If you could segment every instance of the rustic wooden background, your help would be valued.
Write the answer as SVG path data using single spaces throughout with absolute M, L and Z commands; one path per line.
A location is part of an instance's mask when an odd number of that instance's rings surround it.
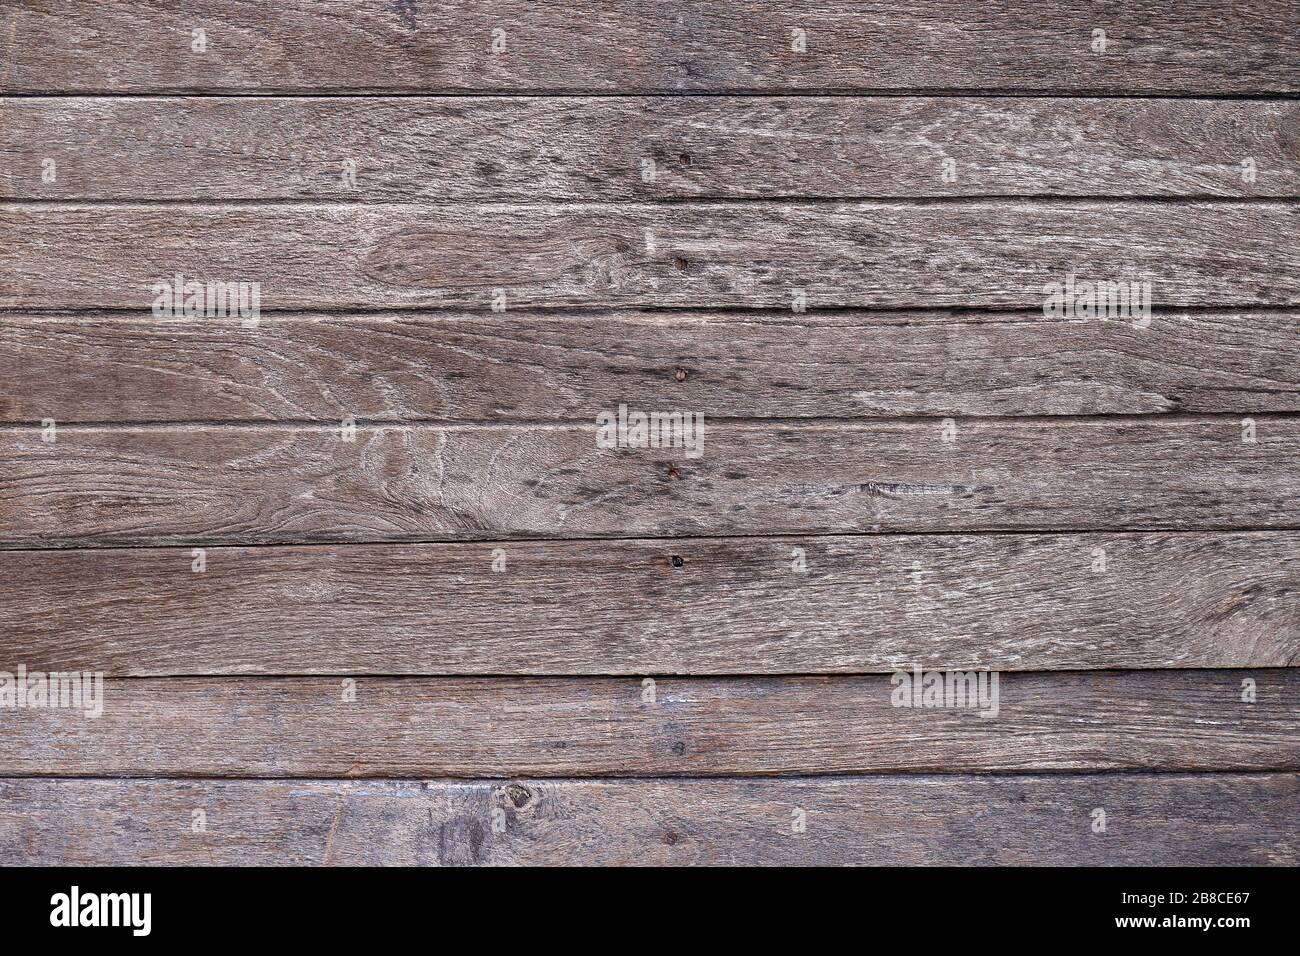
M 0 710 L 0 858 L 10 864 L 872 863 L 1296 864 L 1300 848 L 1300 4 L 1293 0 L 662 2 L 478 0 L 0 0 L 0 668 L 101 670 L 109 676 L 100 720 L 62 709 Z M 892 708 L 889 672 L 910 665 L 1001 670 L 1001 714 Z M 1152 282 L 1152 324 L 1043 319 L 1043 285 L 1068 275 Z M 705 455 L 596 448 L 594 416 L 619 405 L 706 415 Z M 260 282 L 262 321 L 154 318 L 150 286 L 173 276 Z

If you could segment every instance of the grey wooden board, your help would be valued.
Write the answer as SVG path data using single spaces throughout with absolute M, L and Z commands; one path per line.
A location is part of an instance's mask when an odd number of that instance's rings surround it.
M 119 676 L 231 674 L 686 674 L 882 672 L 912 666 L 1001 669 L 1276 667 L 1300 662 L 1300 534 L 1252 533 L 924 536 L 525 542 L 455 545 L 208 548 L 200 574 L 189 549 L 1 551 L 0 662 L 19 661 L 36 670 L 93 670 Z
M 706 423 L 700 458 L 683 448 L 597 448 L 597 426 L 362 426 L 348 442 L 345 429 L 320 426 L 250 426 L 68 427 L 58 430 L 0 429 L 0 542 L 9 547 L 129 544 L 311 543 L 341 541 L 488 540 L 504 537 L 600 537 L 906 531 L 1239 529 L 1300 527 L 1300 418 L 1268 417 L 1168 417 L 965 419 L 945 435 L 944 421 Z M 1255 443 L 1242 441 L 1253 427 Z
M 0 779 L 0 852 L 8 862 L 30 865 L 984 865 L 1296 865 L 1300 852 L 1295 819 L 1300 807 L 1300 778 L 1293 774 L 928 776 L 723 780 L 295 781 Z M 1106 832 L 1092 831 L 1093 811 L 1106 812 Z M 805 830 L 794 833 L 795 811 L 802 811 Z M 203 810 L 204 829 L 194 832 L 196 810 Z
M 1097 9 L 1057 4 L 1047 10 L 1032 0 L 975 5 L 959 0 L 895 2 L 815 2 L 573 2 L 558 6 L 515 0 L 426 0 L 392 3 L 375 0 L 300 0 L 289 6 L 232 0 L 189 0 L 182 9 L 136 0 L 5 0 L 0 38 L 0 90 L 65 92 L 222 91 L 604 91 L 953 89 L 1259 93 L 1300 90 L 1300 59 L 1291 29 L 1300 16 L 1295 0 L 1240 1 L 1228 12 L 1218 0 L 1183 0 L 1175 5 L 1147 0 L 1123 0 Z M 206 29 L 206 51 L 193 52 L 193 28 Z M 1105 53 L 1092 51 L 1096 29 L 1106 30 Z M 796 27 L 806 33 L 806 53 L 793 50 Z M 493 53 L 494 30 L 501 29 L 504 47 Z
M 961 200 L 952 202 L 705 202 L 696 204 L 438 205 L 72 205 L 40 203 L 0 206 L 0 307 L 23 309 L 121 308 L 149 314 L 155 303 L 154 284 L 186 280 L 259 283 L 262 309 L 332 309 L 469 306 L 487 312 L 499 289 L 507 307 L 559 306 L 790 307 L 801 289 L 809 306 L 1043 308 L 1047 286 L 1073 275 L 1087 281 L 1150 282 L 1152 303 L 1173 306 L 1300 305 L 1300 206 L 1287 202 Z
M 1300 105 L 1290 100 L 859 97 L 686 97 L 222 98 L 13 98 L 0 103 L 1 198 L 144 200 L 303 199 L 377 201 L 614 200 L 806 196 L 835 198 L 1008 195 L 1300 197 Z M 46 183 L 44 161 L 56 162 L 56 178 Z M 1247 158 L 1255 164 L 1253 182 L 1242 165 Z M 355 182 L 343 175 L 348 162 L 354 164 Z
M 1158 313 L 1144 329 L 1122 321 L 1053 322 L 1036 313 L 735 313 L 461 314 L 402 314 L 265 316 L 254 329 L 229 318 L 158 319 L 109 313 L 65 315 L 0 314 L 0 419 L 11 423 L 276 421 L 593 421 L 598 412 L 624 404 L 644 410 L 690 408 L 707 417 L 869 417 L 885 415 L 1017 415 L 1300 411 L 1300 315 L 1295 312 Z
M 1272 670 L 1177 670 L 1001 674 L 997 716 L 980 716 L 980 709 L 894 707 L 891 675 L 821 677 L 657 678 L 653 704 L 642 679 L 628 678 L 359 678 L 324 677 L 107 679 L 103 683 L 103 713 L 93 718 L 83 708 L 35 707 L 1 710 L 6 726 L 0 757 L 9 776 L 411 777 L 761 775 L 907 771 L 1176 770 L 1300 770 L 1300 668 Z M 1243 702 L 1243 680 L 1255 681 L 1256 702 Z

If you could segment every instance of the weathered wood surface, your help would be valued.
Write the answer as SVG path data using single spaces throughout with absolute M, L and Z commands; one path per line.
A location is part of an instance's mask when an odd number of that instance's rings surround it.
M 0 779 L 0 852 L 8 862 L 31 865 L 1046 865 L 1296 865 L 1300 852 L 1295 816 L 1300 804 L 1300 778 L 1293 774 L 933 776 L 734 780 L 286 781 Z M 1093 811 L 1106 811 L 1106 832 L 1092 831 Z M 802 811 L 806 830 L 794 832 L 795 811 Z M 195 810 L 202 810 L 204 828 L 195 833 Z M 505 832 L 493 831 L 494 812 Z
M 280 6 L 236 0 L 0 0 L 0 669 L 107 671 L 102 711 L 0 705 L 0 858 L 33 863 L 1299 863 L 1300 702 L 1300 201 L 1300 0 L 1126 1 L 1046 11 L 1034 0 L 786 3 L 301 0 Z M 1043 320 L 1046 286 L 1067 279 L 1151 283 L 1154 323 Z M 594 417 L 625 402 L 640 410 L 705 414 L 704 449 L 598 449 Z M 174 278 L 259 283 L 261 322 L 154 317 L 155 284 Z M 1001 670 L 998 699 L 963 708 L 896 708 L 891 668 Z
M 0 198 L 80 199 L 449 201 L 648 200 L 664 198 L 809 197 L 844 198 L 1007 195 L 1300 197 L 1300 106 L 1295 101 L 1150 99 L 834 97 L 698 97 L 506 98 L 29 98 L 2 103 Z M 55 182 L 43 181 L 46 158 L 56 162 Z M 1254 182 L 1242 174 L 1245 159 L 1254 160 Z M 355 178 L 344 176 L 346 162 L 354 164 Z
M 1254 443 L 1243 441 L 1243 422 L 1234 416 L 1198 417 L 1090 419 L 965 419 L 946 442 L 943 421 L 707 423 L 700 458 L 681 448 L 599 448 L 596 426 L 390 426 L 358 428 L 348 442 L 345 429 L 314 426 L 63 428 L 47 443 L 45 429 L 13 428 L 0 431 L 0 542 L 7 546 L 296 543 L 349 541 L 480 540 L 504 537 L 593 537 L 906 531 L 1240 529 L 1299 527 L 1300 418 L 1257 416 Z
M 589 0 L 556 6 L 516 0 L 398 0 L 300 0 L 291 5 L 268 5 L 250 0 L 190 0 L 182 8 L 157 0 L 5 0 L 0 38 L 0 90 L 66 92 L 238 91 L 243 92 L 507 91 L 874 90 L 921 89 L 1258 93 L 1300 91 L 1300 58 L 1291 30 L 1300 15 L 1296 0 L 1238 0 L 1227 14 L 1219 0 L 1184 0 L 1175 5 L 1143 0 L 1044 8 L 1032 0 L 975 5 L 959 0 L 896 3 L 850 2 L 619 3 Z M 192 29 L 206 29 L 205 52 L 194 52 Z M 1105 53 L 1093 52 L 1096 29 L 1105 29 Z M 806 52 L 794 50 L 796 28 L 806 34 Z
M 11 423 L 288 421 L 577 421 L 624 403 L 640 409 L 690 408 L 708 417 L 830 417 L 1300 411 L 1300 312 L 1156 313 L 1146 329 L 1121 321 L 1066 322 L 1044 319 L 1040 313 L 760 313 L 747 317 L 726 313 L 618 313 L 516 316 L 419 314 L 267 316 L 253 329 L 229 318 L 158 319 L 111 314 L 0 314 L 0 364 L 5 368 L 0 419 Z
M 507 306 L 762 307 L 789 309 L 801 289 L 809 306 L 1043 308 L 1045 286 L 1067 278 L 1150 283 L 1153 304 L 1173 306 L 1300 305 L 1300 205 L 1286 202 L 1062 201 L 963 200 L 954 202 L 773 202 L 569 205 L 128 205 L 75 206 L 39 203 L 0 207 L 0 307 L 47 309 L 121 308 L 150 313 L 156 284 L 180 275 L 200 281 L 259 282 L 263 309 L 332 309 L 469 306 L 487 312 L 499 289 Z
M 1178 670 L 1001 674 L 996 717 L 990 708 L 914 708 L 893 706 L 894 680 L 888 675 L 830 677 L 658 678 L 652 703 L 642 680 L 630 678 L 359 678 L 316 677 L 108 679 L 103 682 L 103 714 L 96 719 L 79 708 L 22 708 L 0 711 L 5 723 L 0 755 L 9 776 L 411 777 L 765 775 L 890 771 L 1191 770 L 1300 770 L 1300 668 L 1274 670 Z M 1255 681 L 1256 703 L 1243 702 L 1243 680 Z
M 1260 533 L 840 537 L 207 549 L 201 574 L 189 549 L 0 551 L 5 600 L 0 606 L 0 662 L 21 661 L 34 670 L 95 670 L 114 676 L 250 674 L 763 674 L 891 671 L 920 662 L 932 668 L 1020 670 L 1104 668 L 1283 667 L 1300 662 L 1300 534 Z

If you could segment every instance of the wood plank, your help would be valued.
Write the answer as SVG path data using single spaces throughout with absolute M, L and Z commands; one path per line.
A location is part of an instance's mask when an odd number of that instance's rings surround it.
M 249 674 L 745 674 L 889 672 L 920 661 L 933 668 L 1020 670 L 1108 668 L 1282 667 L 1300 663 L 1300 533 L 1222 533 L 785 538 L 208 549 L 203 573 L 195 573 L 190 549 L 0 552 L 6 599 L 0 607 L 0 661 L 21 661 L 34 671 L 91 670 L 118 676 Z
M 1176 670 L 1002 674 L 996 717 L 972 708 L 893 707 L 894 681 L 887 675 L 839 677 L 658 678 L 652 704 L 641 679 L 624 678 L 360 678 L 349 702 L 349 677 L 106 679 L 102 686 L 102 715 L 89 717 L 83 708 L 31 707 L 5 710 L 0 752 L 8 776 L 413 777 L 767 775 L 900 771 L 1193 770 L 1300 770 L 1300 668 L 1252 671 L 1258 700 L 1243 703 L 1242 671 Z
M 1300 312 L 1157 313 L 1145 329 L 1126 322 L 1061 322 L 1032 313 L 761 313 L 747 318 L 728 313 L 537 314 L 526 319 L 485 314 L 267 315 L 252 330 L 229 318 L 152 319 L 110 313 L 62 315 L 0 314 L 0 420 L 16 423 L 314 421 L 552 422 L 586 420 L 621 403 L 644 409 L 684 407 L 715 417 L 835 417 L 1300 411 Z
M 342 429 L 312 426 L 63 427 L 47 443 L 44 429 L 0 429 L 0 456 L 10 465 L 0 477 L 0 539 L 6 546 L 294 543 L 351 541 L 492 540 L 503 537 L 577 537 L 916 531 L 1246 529 L 1300 527 L 1296 464 L 1300 457 L 1300 417 L 1254 417 L 1255 443 L 1243 441 L 1243 419 L 1176 417 L 1090 419 L 966 419 L 946 442 L 944 421 L 706 423 L 700 457 L 682 448 L 599 448 L 596 426 L 391 426 L 358 428 L 351 442 Z
M 396 3 L 308 0 L 273 6 L 242 0 L 190 0 L 181 8 L 155 0 L 3 0 L 5 30 L 0 33 L 1 90 L 60 92 L 510 91 L 857 90 L 936 89 L 1258 93 L 1300 91 L 1300 59 L 1288 29 L 1300 16 L 1295 0 L 1239 0 L 1228 17 L 1216 0 L 1185 0 L 1173 6 L 1148 0 L 1121 0 L 1098 9 L 1057 5 L 1047 17 L 1033 0 L 971 6 L 961 0 L 874 2 L 678 2 L 671 5 L 583 0 L 555 8 L 519 0 L 425 0 Z M 192 29 L 206 29 L 205 52 L 192 52 Z M 1094 29 L 1105 29 L 1105 53 L 1093 52 Z M 793 50 L 796 27 L 806 33 L 805 53 Z M 493 53 L 497 28 L 505 45 Z
M 0 151 L 9 161 L 0 172 L 0 197 L 30 199 L 458 201 L 649 200 L 664 198 L 812 197 L 845 198 L 1008 195 L 1300 197 L 1300 105 L 1294 101 L 1149 99 L 687 96 L 683 97 L 367 98 L 25 98 L 1 103 Z M 1244 182 L 1242 161 L 1254 160 L 1255 181 Z M 45 159 L 56 162 L 55 182 L 44 182 Z M 344 181 L 344 163 L 355 165 L 355 182 Z
M 152 310 L 156 284 L 180 275 L 192 280 L 260 283 L 261 309 L 347 309 L 468 306 L 487 312 L 499 289 L 507 306 L 762 307 L 790 310 L 797 290 L 804 290 L 809 306 L 1043 308 L 1045 287 L 1072 275 L 1092 281 L 1148 281 L 1155 306 L 1300 305 L 1300 206 L 1287 202 L 997 201 L 962 200 L 953 202 L 749 203 L 558 205 L 354 205 L 74 206 L 38 203 L 0 208 L 0 308 Z
M 29 865 L 620 865 L 1296 865 L 1300 850 L 1294 819 L 1300 780 L 1295 774 L 1125 775 L 935 776 L 787 779 L 426 781 L 0 780 L 0 852 L 7 861 Z M 1093 810 L 1106 811 L 1106 832 L 1092 832 Z M 793 833 L 795 811 L 802 811 L 805 830 Z M 203 810 L 205 829 L 195 832 L 194 811 Z

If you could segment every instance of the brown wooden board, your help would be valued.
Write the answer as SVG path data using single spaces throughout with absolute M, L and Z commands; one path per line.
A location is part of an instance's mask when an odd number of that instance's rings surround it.
M 163 92 L 589 91 L 804 90 L 995 90 L 1250 94 L 1300 91 L 1300 59 L 1292 29 L 1300 14 L 1295 0 L 1240 0 L 1227 11 L 1218 0 L 1183 0 L 1175 5 L 1147 0 L 1045 7 L 1033 0 L 974 5 L 963 0 L 877 2 L 673 2 L 582 0 L 561 5 L 475 0 L 303 0 L 274 6 L 251 0 L 190 0 L 181 7 L 156 0 L 4 0 L 0 52 L 0 90 L 48 92 Z M 206 30 L 203 52 L 195 52 L 195 28 Z
M 1000 419 L 798 423 L 705 421 L 698 456 L 686 447 L 597 447 L 598 425 L 433 427 L 209 426 L 17 428 L 1 430 L 0 543 L 12 547 L 127 544 L 301 543 L 347 541 L 486 540 L 504 537 L 606 537 L 908 531 L 1240 529 L 1300 527 L 1300 418 L 1181 417 Z
M 1038 313 L 731 313 L 614 313 L 556 315 L 426 314 L 266 316 L 253 329 L 229 318 L 158 319 L 107 313 L 56 316 L 0 314 L 0 365 L 5 369 L 0 418 L 11 423 L 277 421 L 590 421 L 622 403 L 643 410 L 689 408 L 712 418 L 874 417 L 888 415 L 1018 415 L 1300 411 L 1300 314 L 1293 312 L 1157 313 L 1145 328 L 1124 321 L 1050 321 Z
M 909 667 L 1003 669 L 1278 667 L 1300 662 L 1300 534 L 1228 533 L 918 536 L 523 542 L 451 545 L 207 548 L 199 573 L 191 549 L 0 551 L 5 600 L 0 606 L 0 662 L 23 662 L 33 670 L 88 670 L 135 676 L 226 674 L 690 674 L 867 672 Z
M 1000 674 L 996 707 L 969 700 L 974 706 L 923 708 L 896 706 L 907 677 L 838 677 L 658 678 L 650 702 L 644 678 L 215 678 L 107 679 L 102 684 L 102 707 L 30 707 L 5 710 L 0 756 L 8 776 L 410 777 L 764 775 L 910 771 L 1171 770 L 1300 770 L 1300 722 L 1295 718 L 1300 668 L 1255 671 L 1185 670 Z
M 0 0 L 0 859 L 28 863 L 1296 864 L 1300 731 L 1300 43 L 1300 0 L 977 4 L 956 0 L 536 4 L 523 0 Z M 684 440 L 608 447 L 599 422 L 617 411 L 704 417 Z M 982 673 L 985 699 L 899 707 L 910 669 Z M 1140 292 L 1136 310 L 1053 311 L 1054 291 Z M 243 306 L 172 311 L 161 289 L 190 282 Z M 92 701 L 41 698 L 38 674 L 86 672 Z
M 670 307 L 689 308 L 959 307 L 1043 309 L 1051 288 L 1069 281 L 1147 283 L 1153 306 L 1300 306 L 1300 206 L 1287 202 L 961 200 L 953 202 L 710 202 L 686 204 L 438 205 L 402 203 L 367 205 L 74 205 L 41 203 L 0 206 L 0 309 L 120 308 L 148 316 L 163 299 L 155 287 L 181 281 L 258 283 L 259 309 L 336 309 L 468 306 L 489 315 L 492 307 Z
M 688 97 L 210 98 L 12 98 L 0 104 L 1 198 L 124 200 L 527 201 L 782 197 L 865 198 L 1005 195 L 1298 197 L 1300 191 L 1300 107 L 1293 100 L 1103 99 L 1000 97 Z M 47 181 L 45 160 L 56 163 L 53 182 Z
M 872 771 L 1201 770 L 1300 770 L 1300 724 L 1294 717 L 1300 670 L 1263 671 L 1127 671 L 1000 675 L 997 708 L 909 708 L 893 705 L 901 686 L 889 675 L 824 678 L 658 678 L 649 703 L 646 684 L 636 678 L 189 678 L 104 680 L 103 713 L 96 719 L 81 708 L 26 708 L 5 711 L 6 734 L 0 748 L 7 774 L 14 777 L 171 775 L 175 777 L 581 777 L 689 775 L 866 773 Z M 1247 679 L 1255 683 L 1256 702 L 1242 700 Z
M 927 776 L 738 780 L 287 781 L 0 779 L 0 852 L 8 862 L 32 865 L 714 865 L 1295 865 L 1300 854 L 1294 819 L 1300 788 L 1296 774 Z M 1105 832 L 1094 831 L 1097 810 L 1105 812 Z

